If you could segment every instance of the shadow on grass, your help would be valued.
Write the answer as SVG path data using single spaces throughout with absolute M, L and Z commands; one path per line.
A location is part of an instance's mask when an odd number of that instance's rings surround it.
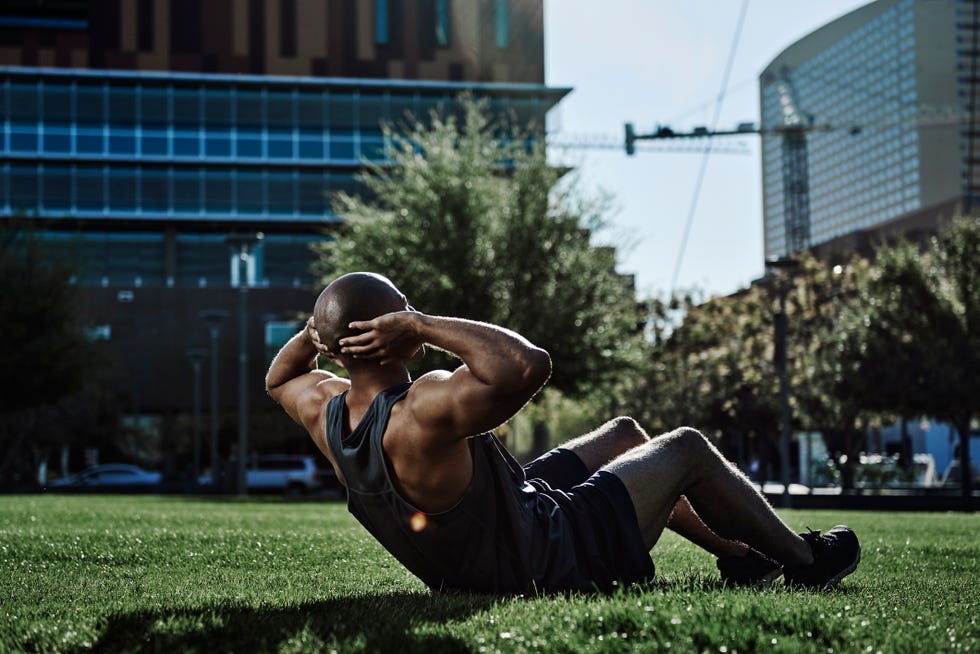
M 665 593 L 685 592 L 692 593 L 732 592 L 745 593 L 781 593 L 800 596 L 813 595 L 832 595 L 857 596 L 864 592 L 862 588 L 855 586 L 850 579 L 843 580 L 839 586 L 827 591 L 808 588 L 787 586 L 784 580 L 780 577 L 767 586 L 759 588 L 754 588 L 746 586 L 741 587 L 727 584 L 718 577 L 711 577 L 696 573 L 684 576 L 672 576 L 658 577 L 653 581 L 631 587 L 635 591 L 655 591 Z
M 412 652 L 469 652 L 472 648 L 455 636 L 420 633 L 427 626 L 465 618 L 494 604 L 495 597 L 461 594 L 426 595 L 422 594 L 395 593 L 391 594 L 332 599 L 288 607 L 205 606 L 198 609 L 151 610 L 110 616 L 102 636 L 94 645 L 95 651 L 110 652 L 148 651 L 165 652 L 185 652 L 354 651 L 377 652 L 383 651 Z

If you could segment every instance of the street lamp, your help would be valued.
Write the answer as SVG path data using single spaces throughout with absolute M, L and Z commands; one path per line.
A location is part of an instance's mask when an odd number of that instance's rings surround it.
M 236 489 L 239 495 L 247 494 L 246 475 L 246 461 L 248 449 L 247 428 L 248 411 L 247 346 L 247 294 L 250 283 L 249 264 L 253 264 L 252 272 L 254 273 L 254 266 L 252 248 L 265 237 L 262 232 L 244 234 L 234 233 L 228 235 L 225 240 L 231 249 L 233 257 L 237 256 L 237 261 L 239 296 L 239 417 Z
M 220 460 L 218 450 L 218 415 L 219 411 L 218 400 L 218 340 L 221 322 L 227 317 L 228 312 L 221 310 L 206 310 L 200 312 L 199 316 L 205 321 L 209 329 L 211 348 L 210 393 L 211 397 L 210 428 L 210 461 L 212 489 L 217 490 L 219 486 L 220 472 Z
M 790 431 L 789 383 L 787 361 L 786 275 L 779 275 L 779 307 L 775 317 L 775 336 L 776 360 L 779 371 L 780 381 L 781 431 L 780 458 L 780 464 L 783 487 L 782 506 L 788 508 L 791 504 L 789 489 L 790 480 L 789 467 Z M 790 272 L 799 266 L 799 261 L 788 257 L 776 259 L 768 259 L 765 264 L 768 271 L 784 270 Z
M 193 484 L 197 485 L 200 473 L 200 416 L 201 412 L 200 381 L 201 366 L 208 353 L 208 349 L 198 348 L 190 348 L 186 350 L 186 355 L 193 367 L 194 380 L 193 385 L 193 436 L 192 440 L 193 462 Z

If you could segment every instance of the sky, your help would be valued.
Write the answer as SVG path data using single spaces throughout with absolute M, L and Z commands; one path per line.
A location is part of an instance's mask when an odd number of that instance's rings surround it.
M 549 86 L 574 88 L 548 115 L 549 144 L 603 142 L 619 144 L 617 149 L 564 148 L 551 145 L 549 153 L 554 162 L 574 166 L 577 186 L 588 196 L 610 195 L 609 227 L 597 235 L 597 241 L 619 247 L 619 272 L 633 274 L 641 298 L 694 287 L 707 295 L 729 294 L 764 274 L 760 143 L 758 136 L 718 137 L 705 164 L 702 152 L 668 152 L 663 147 L 691 146 L 691 142 L 648 141 L 640 148 L 655 147 L 628 157 L 622 147 L 624 123 L 632 121 L 638 134 L 652 132 L 659 123 L 683 132 L 698 126 L 732 129 L 740 122 L 759 122 L 758 75 L 777 55 L 800 38 L 840 16 L 869 3 L 865 0 L 749 0 L 733 58 L 729 61 L 744 0 L 544 0 L 546 82 Z M 689 216 L 691 220 L 685 248 L 680 255 Z M 727 90 L 721 88 L 729 67 Z M 702 164 L 705 172 L 697 192 Z

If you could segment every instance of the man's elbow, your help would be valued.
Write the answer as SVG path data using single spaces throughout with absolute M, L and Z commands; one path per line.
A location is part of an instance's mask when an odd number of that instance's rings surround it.
M 271 379 L 270 380 L 271 375 L 267 375 L 265 379 L 265 392 L 270 398 L 278 404 L 281 404 L 280 399 L 280 393 L 281 385 L 276 383 Z
M 529 389 L 532 393 L 537 391 L 547 382 L 551 375 L 552 369 L 552 363 L 551 358 L 548 352 L 541 348 L 534 347 L 528 353 L 522 377 L 525 387 Z

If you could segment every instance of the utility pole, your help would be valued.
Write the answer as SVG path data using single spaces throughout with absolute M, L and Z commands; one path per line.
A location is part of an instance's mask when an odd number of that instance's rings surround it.
M 197 486 L 200 473 L 200 433 L 201 399 L 200 376 L 202 364 L 208 354 L 208 350 L 201 348 L 190 348 L 185 352 L 193 367 L 193 416 L 192 437 L 193 463 L 192 474 L 193 484 Z
M 791 497 L 789 492 L 790 480 L 790 466 L 789 455 L 791 443 L 791 415 L 789 403 L 789 380 L 787 358 L 786 274 L 779 274 L 778 283 L 779 304 L 775 319 L 775 353 L 776 363 L 779 374 L 780 390 L 779 394 L 781 415 L 780 465 L 783 488 L 782 499 L 782 507 L 787 508 L 791 507 Z M 767 260 L 766 267 L 771 270 L 793 271 L 799 264 L 798 260 L 787 258 Z
M 210 375 L 210 465 L 212 490 L 219 491 L 221 475 L 221 463 L 218 448 L 219 399 L 218 388 L 218 342 L 221 323 L 228 314 L 225 310 L 205 310 L 198 313 L 208 326 L 210 337 L 211 366 Z
M 230 234 L 225 238 L 232 251 L 232 256 L 237 258 L 239 297 L 239 385 L 238 452 L 235 489 L 238 495 L 247 495 L 247 480 L 246 463 L 248 452 L 248 360 L 247 335 L 248 329 L 247 296 L 250 279 L 249 268 L 252 263 L 254 274 L 253 247 L 263 239 L 264 234 L 260 232 L 245 234 Z

